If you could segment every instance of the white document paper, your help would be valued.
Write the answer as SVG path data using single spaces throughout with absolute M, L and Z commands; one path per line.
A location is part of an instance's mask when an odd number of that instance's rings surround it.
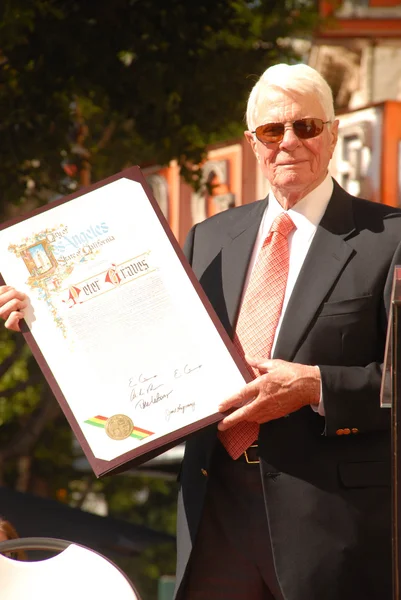
M 244 378 L 188 276 L 140 182 L 123 177 L 93 191 L 47 210 L 0 231 L 1 273 L 6 283 L 26 293 L 31 298 L 25 319 L 41 352 L 95 457 L 108 462 L 139 447 L 143 452 L 150 441 L 160 439 L 216 413 L 219 402 L 238 391 L 245 383 Z

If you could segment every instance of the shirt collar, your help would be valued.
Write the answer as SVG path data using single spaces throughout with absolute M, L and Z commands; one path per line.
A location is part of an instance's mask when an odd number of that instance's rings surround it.
M 314 233 L 326 209 L 332 194 L 334 185 L 330 174 L 328 173 L 326 177 L 320 185 L 309 193 L 290 209 L 287 211 L 293 221 L 298 231 L 302 231 L 306 233 Z M 275 218 L 284 210 L 272 192 L 270 190 L 269 195 L 269 201 L 262 220 L 262 228 L 267 234 Z

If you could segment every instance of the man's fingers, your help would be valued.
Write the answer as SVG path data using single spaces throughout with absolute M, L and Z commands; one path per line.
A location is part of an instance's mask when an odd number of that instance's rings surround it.
M 0 304 L 3 304 L 9 300 L 13 298 L 16 298 L 20 300 L 23 300 L 27 298 L 26 294 L 23 293 L 10 286 L 0 286 Z
M 13 289 L 15 289 L 10 286 L 5 285 L 1 285 L 0 288 L 0 296 L 5 293 L 6 293 L 11 290 Z
M 219 422 L 218 427 L 219 431 L 224 431 L 232 427 L 238 423 L 246 420 L 248 416 L 251 408 L 249 404 L 243 407 L 236 410 L 232 413 Z
M 10 315 L 15 312 L 25 311 L 24 310 L 28 305 L 28 301 L 25 295 L 23 299 L 17 298 L 13 298 L 0 306 L 0 317 L 7 320 Z
M 24 316 L 24 311 L 27 307 L 29 302 L 28 297 L 22 292 L 20 292 L 13 287 L 4 285 L 5 286 L 0 286 L 0 318 L 5 320 L 5 328 L 15 331 L 20 331 L 19 322 Z
M 253 367 L 258 369 L 260 372 L 265 373 L 269 371 L 272 367 L 273 365 L 273 361 L 268 359 L 260 359 L 246 355 L 245 359 L 249 365 Z
M 219 412 L 224 412 L 231 408 L 240 407 L 247 403 L 251 400 L 257 395 L 258 391 L 253 382 L 251 382 L 236 394 L 225 400 L 221 402 L 218 408 Z
M 7 322 L 12 313 L 16 312 L 17 313 L 24 310 L 28 305 L 28 297 L 23 293 L 10 286 L 0 286 L 0 317 Z M 11 323 L 13 323 L 17 317 L 21 319 L 21 316 L 15 315 L 11 318 Z
M 24 313 L 21 311 L 13 311 L 6 320 L 5 322 L 5 326 L 7 329 L 19 332 L 20 328 L 19 324 L 20 320 L 24 318 Z

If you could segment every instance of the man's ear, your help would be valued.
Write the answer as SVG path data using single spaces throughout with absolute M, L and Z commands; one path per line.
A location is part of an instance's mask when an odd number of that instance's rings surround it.
M 246 139 L 251 146 L 254 153 L 258 162 L 260 163 L 260 156 L 257 147 L 257 142 L 254 135 L 249 131 L 245 131 L 244 134 Z
M 332 157 L 336 144 L 337 144 L 338 136 L 339 120 L 337 119 L 332 123 L 331 128 L 331 138 L 330 149 L 331 153 L 330 156 Z

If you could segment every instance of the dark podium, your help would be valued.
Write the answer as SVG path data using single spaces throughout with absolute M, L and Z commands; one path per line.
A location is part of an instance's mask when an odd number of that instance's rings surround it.
M 384 409 L 391 408 L 392 466 L 392 560 L 393 582 L 393 600 L 401 600 L 401 266 L 395 266 L 389 319 L 381 391 L 381 405 Z

